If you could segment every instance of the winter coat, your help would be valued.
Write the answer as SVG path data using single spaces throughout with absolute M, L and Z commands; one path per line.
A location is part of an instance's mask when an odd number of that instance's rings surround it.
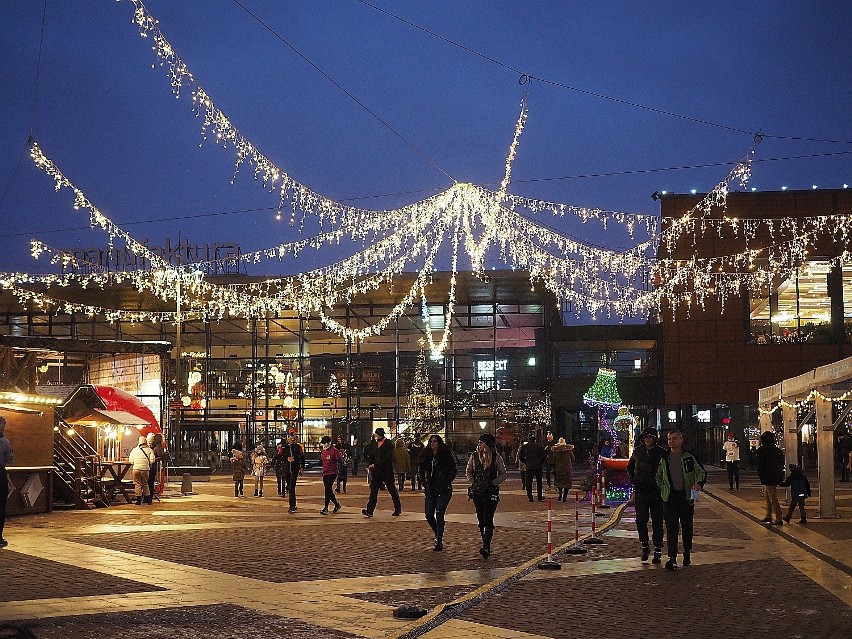
M 272 460 L 272 464 L 277 477 L 284 477 L 286 473 L 288 452 L 288 445 L 286 442 L 282 442 L 277 448 Z
M 339 471 L 340 461 L 340 452 L 335 446 L 330 446 L 327 448 L 323 448 L 320 454 L 320 457 L 322 465 L 322 475 L 337 475 Z
M 769 445 L 761 444 L 757 452 L 757 472 L 761 484 L 768 486 L 776 486 L 782 484 L 784 477 L 784 453 L 781 449 L 774 445 Z
M 251 454 L 252 472 L 253 476 L 261 478 L 266 476 L 266 466 L 268 462 L 268 457 L 264 451 L 258 452 L 254 450 Z
M 153 451 L 145 444 L 140 444 L 131 451 L 128 459 L 132 466 L 132 471 L 149 471 L 155 459 Z
M 471 489 L 474 494 L 481 496 L 485 496 L 499 491 L 499 485 L 508 477 L 504 461 L 501 456 L 494 451 L 492 457 L 492 463 L 489 468 L 484 468 L 480 462 L 478 453 L 474 451 L 470 457 L 466 469 L 466 477 L 471 486 Z
M 423 444 L 419 439 L 415 439 L 408 447 L 409 456 L 412 469 L 413 468 L 417 468 L 420 461 L 420 458 L 425 448 Z
M 299 442 L 295 441 L 292 443 L 285 443 L 284 448 L 285 460 L 284 458 L 285 470 L 285 476 L 294 473 L 298 474 L 305 466 L 305 458 L 303 448 Z
M 573 463 L 575 459 L 573 451 L 573 445 L 556 443 L 550 447 L 550 454 L 549 463 L 553 466 L 554 472 L 554 479 L 556 488 L 562 490 L 571 488 L 573 481 Z
M 418 469 L 425 491 L 426 495 L 444 495 L 452 492 L 452 483 L 456 476 L 457 472 L 455 457 L 449 447 L 445 445 L 440 447 L 434 457 L 430 448 L 420 456 Z
M 695 485 L 704 486 L 706 478 L 706 471 L 696 457 L 684 449 L 681 460 L 683 470 L 685 490 L 688 491 Z M 668 502 L 670 496 L 672 491 L 672 480 L 669 468 L 668 459 L 669 452 L 660 461 L 655 478 L 660 490 L 661 497 L 664 502 Z
M 536 441 L 530 441 L 523 445 L 519 452 L 519 457 L 528 470 L 537 471 L 541 469 L 544 463 L 546 456 L 544 447 Z
M 367 465 L 374 465 L 374 472 L 381 476 L 385 476 L 389 474 L 393 474 L 394 454 L 394 446 L 389 439 L 384 438 L 381 447 L 376 439 L 372 441 L 364 448 L 364 459 Z
M 811 489 L 809 481 L 801 472 L 795 474 L 791 474 L 783 481 L 778 485 L 790 487 L 791 495 L 792 499 L 802 498 L 811 496 Z
M 233 481 L 244 480 L 246 468 L 245 465 L 245 457 L 242 451 L 233 449 L 230 461 L 232 465 L 233 477 Z
M 660 461 L 666 457 L 666 450 L 656 443 L 650 449 L 641 443 L 635 447 L 627 467 L 627 471 L 634 488 L 634 494 L 638 497 L 655 500 L 660 500 L 660 488 L 656 480 L 656 475 L 660 465 Z
M 395 472 L 398 474 L 407 474 L 411 467 L 409 453 L 405 446 L 405 442 L 401 439 L 397 439 L 393 453 Z

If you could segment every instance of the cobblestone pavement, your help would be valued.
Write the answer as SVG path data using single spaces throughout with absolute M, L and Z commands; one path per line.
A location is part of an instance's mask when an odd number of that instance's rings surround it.
M 714 474 L 697 507 L 694 564 L 673 573 L 639 560 L 633 512 L 628 506 L 603 537 L 606 545 L 586 546 L 586 555 L 556 554 L 561 571 L 534 570 L 545 548 L 547 503 L 529 503 L 516 477 L 507 482 L 498 511 L 493 556 L 482 560 L 473 508 L 461 489 L 450 504 L 444 552 L 431 552 L 431 532 L 422 517 L 422 493 L 402 492 L 403 516 L 392 519 L 390 499 L 383 493 L 373 519 L 360 515 L 368 494 L 363 478 L 353 478 L 340 500 L 344 508 L 336 515 L 322 516 L 322 485 L 315 474 L 300 482 L 298 513 L 287 514 L 287 504 L 267 482 L 264 498 L 235 498 L 227 477 L 194 485 L 197 494 L 183 497 L 171 491 L 153 506 L 124 505 L 88 511 L 68 511 L 9 519 L 6 530 L 9 547 L 0 551 L 0 637 L 14 636 L 14 627 L 27 628 L 37 638 L 75 639 L 111 636 L 156 638 L 359 637 L 499 637 L 504 639 L 620 636 L 625 637 L 848 637 L 852 621 L 852 554 L 847 541 L 852 535 L 852 490 L 838 483 L 838 520 L 810 519 L 807 526 L 768 527 L 758 523 L 762 501 L 755 483 L 746 476 L 740 493 L 728 493 L 722 475 Z M 574 504 L 553 504 L 554 543 L 558 546 L 573 540 Z M 418 622 L 393 619 L 394 608 L 404 605 L 419 605 L 433 612 Z M 589 505 L 581 504 L 581 534 L 589 533 Z M 602 527 L 616 509 L 595 520 Z

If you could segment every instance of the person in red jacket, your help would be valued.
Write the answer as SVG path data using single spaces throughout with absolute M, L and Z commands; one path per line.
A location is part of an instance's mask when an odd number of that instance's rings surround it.
M 332 445 L 332 439 L 328 436 L 324 436 L 321 440 L 322 449 L 320 455 L 322 467 L 325 502 L 320 514 L 327 515 L 329 503 L 334 503 L 334 508 L 332 512 L 337 513 L 340 509 L 340 505 L 335 496 L 333 488 L 338 473 L 340 461 L 340 451 Z

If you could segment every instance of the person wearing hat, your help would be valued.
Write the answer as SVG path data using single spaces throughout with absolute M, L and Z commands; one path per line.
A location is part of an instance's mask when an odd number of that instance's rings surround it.
M 470 499 L 474 501 L 482 542 L 479 552 L 482 557 L 487 559 L 490 555 L 494 528 L 494 516 L 499 500 L 499 485 L 508 477 L 504 461 L 501 456 L 496 453 L 496 440 L 493 434 L 483 433 L 479 438 L 476 450 L 471 454 L 466 469 L 466 476 L 470 486 L 468 491 Z
M 654 548 L 652 563 L 657 564 L 661 563 L 664 521 L 663 514 L 663 502 L 660 489 L 656 480 L 656 474 L 661 461 L 666 457 L 666 450 L 658 444 L 658 435 L 656 429 L 651 427 L 642 432 L 627 466 L 627 471 L 633 486 L 636 525 L 641 546 L 641 561 L 647 561 L 650 555 L 648 525 L 649 517 L 652 524 L 652 537 Z
M 6 547 L 8 543 L 3 536 L 9 488 L 6 466 L 10 464 L 14 460 L 14 455 L 9 441 L 4 435 L 6 420 L 0 416 L 0 547 Z
M 328 515 L 328 509 L 329 503 L 334 503 L 333 513 L 339 512 L 341 506 L 334 494 L 333 488 L 339 470 L 340 460 L 340 451 L 332 445 L 332 441 L 330 436 L 326 435 L 321 438 L 321 442 L 322 449 L 320 455 L 321 460 L 325 502 L 320 514 L 324 515 Z
M 286 456 L 286 463 L 285 471 L 286 481 L 286 491 L 289 501 L 288 513 L 292 514 L 297 512 L 297 503 L 296 486 L 298 477 L 302 475 L 305 464 L 304 448 L 298 440 L 295 430 L 289 430 L 284 448 Z
M 136 499 L 136 505 L 141 505 L 144 497 L 146 503 L 150 503 L 149 496 L 150 496 L 148 478 L 151 468 L 155 460 L 154 453 L 147 444 L 147 440 L 145 436 L 140 436 L 138 440 L 138 445 L 130 452 L 128 460 L 132 465 L 132 478 L 134 485 L 134 491 Z
M 573 480 L 573 465 L 575 458 L 573 451 L 574 447 L 572 444 L 568 444 L 564 438 L 560 437 L 558 441 L 550 447 L 549 462 L 553 466 L 554 483 L 559 492 L 558 497 L 558 501 L 563 502 L 567 502 L 568 498 L 568 493 L 572 486 Z
M 385 437 L 385 430 L 380 427 L 375 430 L 375 439 L 365 447 L 364 456 L 370 476 L 370 495 L 366 507 L 361 513 L 367 517 L 372 517 L 377 503 L 378 493 L 382 485 L 384 485 L 393 502 L 394 508 L 392 516 L 399 516 L 401 512 L 401 503 L 395 483 L 394 470 L 394 447 Z

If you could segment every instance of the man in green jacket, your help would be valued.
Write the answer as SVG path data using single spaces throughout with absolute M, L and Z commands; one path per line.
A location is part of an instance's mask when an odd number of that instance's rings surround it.
M 691 562 L 690 554 L 692 549 L 695 493 L 703 487 L 706 479 L 706 472 L 696 457 L 683 449 L 683 435 L 680 430 L 670 431 L 667 438 L 669 450 L 665 458 L 660 461 L 655 478 L 663 500 L 663 511 L 666 528 L 668 559 L 665 568 L 672 571 L 677 569 L 678 540 L 679 530 L 683 532 L 683 565 L 688 566 Z

